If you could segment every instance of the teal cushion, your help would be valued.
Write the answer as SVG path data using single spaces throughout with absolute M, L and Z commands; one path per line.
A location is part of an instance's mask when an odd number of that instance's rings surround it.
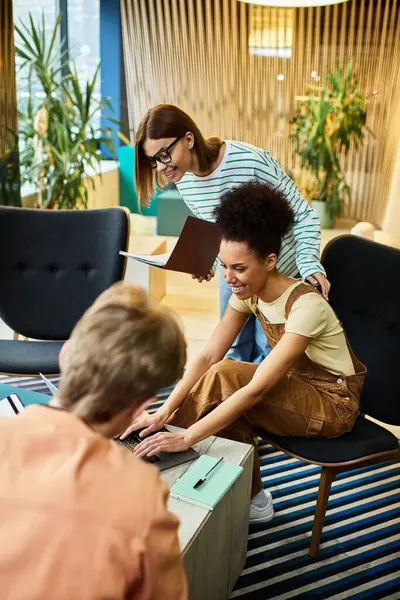
M 141 207 L 139 211 L 138 200 L 134 184 L 134 148 L 130 146 L 123 146 L 118 149 L 119 171 L 119 201 L 121 206 L 125 206 L 133 213 L 140 213 L 146 216 L 156 216 L 157 212 L 157 196 L 160 190 L 157 190 L 155 195 L 151 200 L 150 208 Z
M 179 191 L 176 189 L 167 189 L 159 194 L 157 201 L 158 205 L 157 210 L 157 234 L 165 236 L 179 236 L 186 220 L 187 216 L 195 216 L 185 203 Z
M 0 384 L 0 399 L 4 398 L 11 394 L 17 394 L 21 400 L 24 405 L 35 404 L 48 404 L 52 397 L 52 396 L 36 392 L 20 387 L 10 385 L 6 384 Z

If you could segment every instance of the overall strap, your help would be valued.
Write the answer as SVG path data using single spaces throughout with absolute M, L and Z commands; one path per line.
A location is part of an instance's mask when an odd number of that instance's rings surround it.
M 257 296 L 252 296 L 250 300 L 250 307 L 253 313 L 257 316 L 259 313 L 260 312 L 258 308 L 258 300 Z
M 290 294 L 286 302 L 285 309 L 285 318 L 287 319 L 292 309 L 294 303 L 303 295 L 310 293 L 315 293 L 319 294 L 318 290 L 312 286 L 306 283 L 301 283 L 295 287 Z

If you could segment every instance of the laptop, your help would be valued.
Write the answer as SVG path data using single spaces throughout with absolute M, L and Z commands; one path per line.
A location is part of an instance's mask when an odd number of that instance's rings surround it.
M 177 466 L 196 459 L 199 457 L 199 453 L 192 448 L 188 449 L 190 450 L 175 453 L 161 452 L 150 457 L 144 458 L 145 462 L 153 464 L 161 471 Z M 141 430 L 137 430 L 129 435 L 123 440 L 116 438 L 115 441 L 119 444 L 123 445 L 133 452 L 135 448 L 142 440 L 139 436 Z M 163 432 L 168 432 L 168 429 L 163 428 L 156 433 Z M 150 435 L 146 437 L 152 437 Z
M 171 453 L 164 452 L 142 459 L 146 462 L 153 464 L 161 471 L 180 465 L 198 458 L 200 454 L 191 447 L 189 450 L 181 452 Z M 133 452 L 137 445 L 143 440 L 138 436 L 141 430 L 137 430 L 129 435 L 123 440 L 116 438 L 113 440 L 117 443 L 125 447 L 129 450 Z M 43 374 L 39 373 L 43 381 L 53 395 L 58 391 L 55 385 L 48 380 Z M 167 428 L 162 428 L 160 432 L 168 432 Z

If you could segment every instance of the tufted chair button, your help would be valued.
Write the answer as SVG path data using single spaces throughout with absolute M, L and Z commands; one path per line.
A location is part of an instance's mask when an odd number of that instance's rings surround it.
M 94 267 L 88 264 L 84 264 L 80 266 L 80 270 L 88 276 L 89 278 L 95 270 L 95 268 Z

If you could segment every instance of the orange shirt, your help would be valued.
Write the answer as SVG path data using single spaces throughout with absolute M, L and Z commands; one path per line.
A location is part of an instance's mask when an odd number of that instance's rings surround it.
M 29 407 L 16 418 L 0 418 L 0 597 L 10 600 L 185 600 L 188 596 L 177 535 L 178 519 L 166 510 L 168 488 L 161 480 L 157 469 L 136 458 L 128 451 L 93 431 L 80 419 L 66 411 L 36 405 Z

